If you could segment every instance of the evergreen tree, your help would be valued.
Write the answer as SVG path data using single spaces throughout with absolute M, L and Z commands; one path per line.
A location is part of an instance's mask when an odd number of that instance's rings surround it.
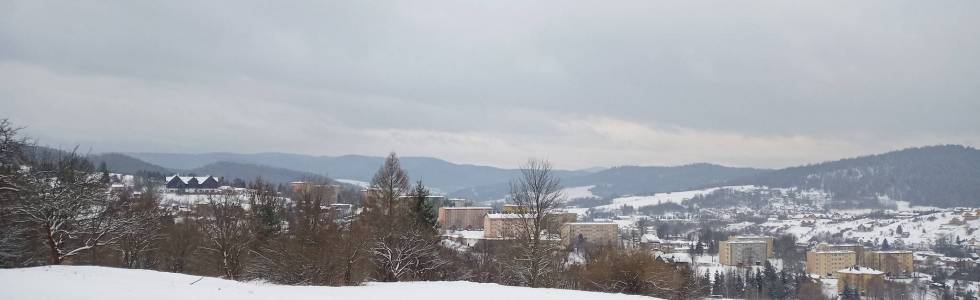
M 101 174 L 101 181 L 106 184 L 110 183 L 111 179 L 109 173 L 109 171 L 105 162 L 106 161 L 101 161 L 103 162 L 100 162 L 98 170 Z
M 884 250 L 889 250 L 891 249 L 891 245 L 889 243 L 887 239 L 884 239 L 881 245 L 881 249 Z
M 724 278 L 720 272 L 716 270 L 714 277 L 714 281 L 712 284 L 712 295 L 722 295 L 722 296 L 726 295 L 725 288 L 725 282 Z
M 735 272 L 734 278 L 733 289 L 729 291 L 729 295 L 725 295 L 727 296 L 737 298 L 741 298 L 745 297 L 745 285 L 744 278 L 736 272 Z M 745 273 L 748 274 L 748 269 Z
M 754 284 L 756 289 L 760 296 L 764 290 L 765 284 L 765 279 L 764 279 L 762 271 L 758 269 L 756 269 Z
M 417 226 L 427 231 L 435 230 L 437 223 L 437 219 L 433 212 L 434 209 L 432 204 L 428 200 L 428 196 L 430 195 L 430 191 L 424 186 L 421 180 L 416 182 L 416 184 L 412 192 L 412 197 L 414 201 L 414 204 L 411 210 L 414 219 Z
M 859 294 L 857 290 L 849 286 L 849 283 L 845 282 L 845 285 L 842 291 L 841 295 L 841 299 L 844 300 L 860 300 L 860 298 Z
M 933 278 L 933 282 L 942 284 L 944 286 L 946 285 L 946 281 L 948 278 L 948 274 L 944 271 L 939 270 Z
M 712 284 L 712 276 L 710 272 L 705 272 L 700 278 L 700 285 L 705 288 L 705 293 L 709 295 L 713 292 L 711 292 Z
M 763 273 L 764 277 L 764 283 L 768 285 L 774 285 L 778 278 L 777 273 L 773 265 L 768 261 L 766 261 L 764 265 L 764 269 Z

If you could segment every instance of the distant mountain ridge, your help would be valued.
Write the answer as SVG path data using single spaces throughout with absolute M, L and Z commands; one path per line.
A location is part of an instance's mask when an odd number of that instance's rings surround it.
M 980 150 L 965 146 L 943 145 L 914 148 L 776 170 L 728 167 L 704 163 L 672 167 L 624 166 L 605 169 L 596 168 L 577 171 L 555 170 L 565 187 L 593 186 L 592 193 L 602 197 L 651 194 L 732 185 L 748 185 L 821 189 L 831 193 L 837 202 L 859 204 L 874 201 L 880 197 L 908 201 L 915 205 L 947 207 L 956 206 L 980 206 Z M 374 173 L 383 162 L 381 157 L 351 155 L 332 157 L 277 153 L 244 154 L 228 153 L 182 154 L 150 153 L 113 154 L 90 155 L 94 164 L 105 160 L 110 168 L 123 172 L 142 169 L 158 171 L 190 170 L 196 172 L 252 180 L 251 176 L 269 172 L 263 178 L 285 179 L 294 177 L 325 176 L 369 182 Z M 424 157 L 402 157 L 401 162 L 413 180 L 421 179 L 427 184 L 453 196 L 479 200 L 502 199 L 508 192 L 508 182 L 519 175 L 520 170 L 452 163 L 440 159 Z
M 353 155 L 337 156 L 313 156 L 296 154 L 274 153 L 241 154 L 233 153 L 173 154 L 165 153 L 127 153 L 127 155 L 155 164 L 174 169 L 191 169 L 220 161 L 260 165 L 306 172 L 338 179 L 349 179 L 370 182 L 374 174 L 383 163 L 383 157 Z M 507 182 L 519 175 L 519 170 L 464 164 L 458 164 L 439 159 L 427 157 L 400 157 L 401 165 L 408 173 L 412 180 L 422 180 L 428 185 L 449 192 L 469 187 Z M 555 172 L 563 176 L 572 176 L 590 174 L 585 171 L 569 171 L 559 170 Z

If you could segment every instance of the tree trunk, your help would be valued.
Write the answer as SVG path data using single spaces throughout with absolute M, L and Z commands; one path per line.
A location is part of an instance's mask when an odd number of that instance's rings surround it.
M 49 249 L 51 264 L 56 265 L 61 265 L 62 261 L 60 254 L 58 250 L 56 242 L 54 241 L 53 232 L 52 233 L 49 226 L 45 228 L 46 238 Z

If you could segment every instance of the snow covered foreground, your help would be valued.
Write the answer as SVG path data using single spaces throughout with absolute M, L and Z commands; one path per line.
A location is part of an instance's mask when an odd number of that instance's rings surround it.
M 153 300 L 196 299 L 227 299 L 238 300 L 283 299 L 295 300 L 312 299 L 370 299 L 481 300 L 485 299 L 583 300 L 595 299 L 612 300 L 651 299 L 646 297 L 564 290 L 512 287 L 490 284 L 463 282 L 370 283 L 365 286 L 345 287 L 284 286 L 262 283 L 246 283 L 214 278 L 152 271 L 82 266 L 48 266 L 22 269 L 0 269 L 0 299 L 12 300 L 29 299 L 70 299 L 74 300 L 93 299 L 115 300 L 130 299 Z

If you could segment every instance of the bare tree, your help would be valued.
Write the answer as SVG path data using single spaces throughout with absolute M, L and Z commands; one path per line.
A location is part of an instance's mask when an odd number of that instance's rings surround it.
M 24 240 L 25 231 L 23 226 L 16 226 L 12 209 L 18 190 L 15 185 L 15 180 L 23 160 L 23 150 L 24 140 L 17 137 L 17 128 L 13 128 L 6 119 L 0 119 L 0 267 L 18 265 L 14 261 L 21 256 Z
M 375 203 L 373 208 L 367 210 L 361 220 L 372 230 L 372 239 L 369 249 L 375 268 L 376 279 L 383 281 L 398 281 L 420 277 L 425 273 L 439 267 L 443 264 L 438 255 L 438 240 L 435 235 L 435 231 L 418 222 L 411 210 L 409 198 L 403 199 L 408 203 L 400 203 L 400 196 L 408 196 L 409 188 L 408 176 L 400 166 L 397 156 L 393 152 L 375 175 L 372 182 L 371 199 Z
M 148 268 L 150 258 L 147 254 L 156 250 L 157 244 L 165 238 L 164 233 L 163 218 L 169 214 L 166 209 L 161 208 L 159 196 L 154 188 L 150 187 L 143 193 L 136 195 L 129 191 L 123 191 L 118 193 L 121 204 L 121 214 L 129 217 L 131 221 L 131 228 L 123 233 L 120 241 L 111 247 L 119 252 L 124 266 L 130 268 Z
M 362 267 L 367 256 L 370 243 L 370 227 L 360 223 L 351 222 L 346 224 L 341 233 L 340 246 L 340 256 L 343 260 L 343 285 L 354 285 L 359 283 L 363 278 L 359 271 L 366 268 Z
M 521 167 L 521 177 L 510 183 L 510 199 L 517 207 L 518 221 L 514 231 L 517 236 L 516 242 L 519 249 L 511 268 L 525 284 L 531 287 L 541 287 L 540 278 L 552 271 L 555 266 L 551 264 L 552 256 L 557 249 L 557 244 L 552 236 L 545 239 L 544 234 L 557 232 L 558 220 L 552 215 L 565 200 L 560 181 L 557 176 L 553 173 L 551 164 L 546 161 L 532 159 Z
M 189 212 L 181 211 L 175 211 L 172 218 L 173 222 L 166 225 L 164 229 L 165 235 L 165 239 L 161 242 L 160 251 L 160 256 L 162 260 L 162 264 L 161 269 L 168 271 L 181 273 L 189 271 L 192 260 L 199 251 L 202 244 L 202 238 L 201 227 L 193 216 Z
M 292 213 L 289 219 L 288 233 L 281 235 L 272 235 L 272 240 L 257 246 L 254 252 L 255 259 L 250 272 L 259 277 L 279 283 L 288 284 L 321 285 L 338 285 L 343 283 L 344 258 L 342 236 L 344 227 L 336 222 L 335 216 L 327 206 L 335 201 L 336 193 L 334 188 L 326 182 L 306 182 L 301 186 L 294 187 L 292 202 Z M 264 215 L 260 220 L 275 220 L 285 217 L 272 213 L 261 213 L 261 209 L 252 209 L 257 213 Z
M 47 245 L 50 264 L 60 264 L 66 259 L 99 247 L 113 244 L 123 237 L 126 232 L 133 229 L 132 219 L 118 213 L 120 203 L 116 197 L 108 192 L 108 188 L 97 174 L 91 172 L 91 165 L 83 158 L 70 152 L 53 163 L 47 162 L 28 168 L 22 169 L 14 185 L 17 192 L 17 199 L 12 210 L 19 226 L 24 226 L 38 230 L 38 235 Z
M 395 153 L 390 153 L 383 165 L 376 173 L 372 179 L 370 193 L 371 203 L 366 204 L 366 206 L 375 206 L 369 209 L 381 209 L 387 215 L 391 216 L 398 205 L 397 201 L 400 196 L 406 195 L 410 187 L 409 179 L 405 171 L 401 168 L 399 159 Z
M 408 227 L 408 230 L 399 230 L 380 238 L 376 238 L 373 247 L 374 261 L 379 269 L 380 281 L 401 281 L 407 278 L 418 278 L 428 272 L 436 269 L 444 263 L 438 256 L 438 244 L 417 228 Z
M 243 270 L 244 260 L 254 236 L 248 219 L 239 197 L 234 194 L 212 194 L 207 196 L 208 203 L 204 205 L 204 214 L 199 222 L 201 225 L 205 240 L 203 248 L 214 255 L 224 276 L 230 279 L 239 279 Z

